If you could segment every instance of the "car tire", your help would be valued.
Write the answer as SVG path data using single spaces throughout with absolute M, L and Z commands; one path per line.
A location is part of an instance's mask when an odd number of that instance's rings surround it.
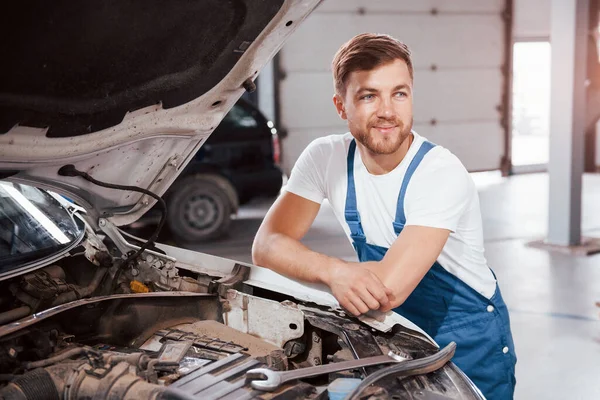
M 228 180 L 222 176 L 211 174 L 197 174 L 185 178 L 174 185 L 167 199 L 168 212 L 167 225 L 177 243 L 188 243 L 219 238 L 227 232 L 231 221 L 231 214 L 237 210 L 237 196 L 234 188 Z

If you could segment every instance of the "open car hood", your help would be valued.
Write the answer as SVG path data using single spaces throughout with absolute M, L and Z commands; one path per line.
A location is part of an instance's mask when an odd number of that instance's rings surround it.
M 61 167 L 71 164 L 98 180 L 114 184 L 138 186 L 160 195 L 164 193 L 244 91 L 255 87 L 253 82 L 262 68 L 279 50 L 284 41 L 321 0 L 174 0 L 169 2 L 140 0 L 74 1 L 47 2 L 39 0 L 12 3 L 0 17 L 0 33 L 3 38 L 3 62 L 0 69 L 0 178 L 33 185 L 63 194 L 85 208 L 93 221 L 102 216 L 117 225 L 125 225 L 135 221 L 154 204 L 153 198 L 136 192 L 110 189 L 95 185 L 77 176 L 61 176 L 58 172 Z

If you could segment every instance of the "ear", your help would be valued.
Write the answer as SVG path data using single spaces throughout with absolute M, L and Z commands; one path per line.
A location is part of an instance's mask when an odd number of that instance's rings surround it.
M 341 119 L 346 120 L 347 120 L 347 117 L 345 109 L 342 98 L 337 94 L 336 93 L 333 97 L 333 102 L 339 115 Z

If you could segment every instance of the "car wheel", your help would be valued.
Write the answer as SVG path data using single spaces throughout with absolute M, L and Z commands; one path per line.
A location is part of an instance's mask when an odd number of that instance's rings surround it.
M 168 212 L 167 224 L 177 243 L 201 241 L 218 238 L 227 232 L 231 219 L 231 215 L 235 210 L 236 191 L 228 180 L 218 175 L 206 175 L 198 174 L 183 179 L 173 187 L 167 200 Z

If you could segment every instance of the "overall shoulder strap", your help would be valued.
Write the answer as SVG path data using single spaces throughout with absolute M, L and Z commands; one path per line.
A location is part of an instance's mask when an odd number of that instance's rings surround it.
M 351 232 L 351 236 L 353 240 L 366 241 L 360 220 L 360 217 L 357 208 L 356 194 L 354 178 L 354 164 L 356 145 L 354 138 L 349 147 L 347 158 L 347 189 L 345 209 L 345 219 Z
M 397 207 L 395 220 L 393 223 L 394 229 L 397 235 L 400 233 L 406 222 L 404 207 L 404 201 L 408 184 L 415 171 L 427 153 L 437 145 L 427 141 L 424 141 L 421 145 L 417 153 L 409 165 L 403 180 L 400 191 L 397 203 Z

